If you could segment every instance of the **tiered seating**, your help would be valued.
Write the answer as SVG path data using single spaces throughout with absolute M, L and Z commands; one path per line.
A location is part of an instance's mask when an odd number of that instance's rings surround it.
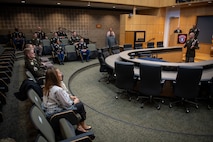
M 14 49 L 10 47 L 6 47 L 0 46 L 0 122 L 4 120 L 3 119 L 1 109 L 6 103 L 6 94 L 9 90 L 8 86 L 10 82 L 10 77 L 12 76 L 13 66 L 15 58 L 15 53 Z

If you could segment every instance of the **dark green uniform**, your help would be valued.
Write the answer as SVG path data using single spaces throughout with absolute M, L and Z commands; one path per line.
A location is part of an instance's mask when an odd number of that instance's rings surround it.
M 37 58 L 33 59 L 32 60 L 30 59 L 25 59 L 25 65 L 26 69 L 27 69 L 32 73 L 35 78 L 37 78 L 41 77 L 45 75 L 45 70 L 40 66 L 42 66 L 40 60 Z

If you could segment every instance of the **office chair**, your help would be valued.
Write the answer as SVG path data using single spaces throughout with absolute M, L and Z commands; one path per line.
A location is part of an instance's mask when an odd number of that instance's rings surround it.
M 175 104 L 180 103 L 185 106 L 186 112 L 187 113 L 191 112 L 190 111 L 188 106 L 186 105 L 189 104 L 194 105 L 198 110 L 198 103 L 195 102 L 190 100 L 196 100 L 196 99 L 199 94 L 199 85 L 202 74 L 203 67 L 193 67 L 187 66 L 189 67 L 183 66 L 179 66 L 177 75 L 176 79 L 174 83 L 174 96 L 178 98 L 179 98 L 179 100 L 174 102 L 170 102 L 169 106 L 170 108 Z
M 142 63 L 139 65 L 140 71 L 140 83 L 139 92 L 143 101 L 143 98 L 146 99 L 146 100 L 142 102 L 141 108 L 143 108 L 145 103 L 153 103 L 156 105 L 156 109 L 159 110 L 160 110 L 161 106 L 159 101 L 154 101 L 156 100 L 160 100 L 162 102 L 164 102 L 160 96 L 162 89 L 163 84 L 164 82 L 161 77 L 161 69 L 162 71 L 161 65 L 150 64 Z
M 131 95 L 130 97 L 129 92 L 133 92 L 134 88 L 135 84 L 136 86 L 137 79 L 134 75 L 134 63 L 128 62 L 116 61 L 115 64 L 115 72 L 116 78 L 115 83 L 116 87 L 120 88 L 118 89 L 122 89 L 126 90 L 120 93 L 117 94 L 121 95 L 125 93 L 129 97 L 129 101 L 131 101 Z M 114 98 L 118 99 L 118 95 Z
M 134 48 L 137 49 L 142 49 L 143 48 L 143 44 L 141 43 L 135 43 L 135 44 Z
M 132 44 L 125 44 L 123 45 L 123 49 L 124 51 L 128 50 L 132 50 L 133 48 L 132 49 Z
M 213 104 L 213 76 L 212 78 L 209 82 L 208 80 L 210 90 L 209 91 L 208 100 L 209 98 L 208 102 L 208 106 L 207 106 L 209 110 L 212 108 Z
M 117 45 L 111 47 L 112 54 L 116 54 L 120 53 L 120 47 Z
M 163 42 L 164 41 L 158 41 L 157 44 L 158 49 L 160 47 L 164 47 Z
M 109 51 L 109 48 L 104 48 L 103 47 L 102 52 L 104 59 L 105 59 L 109 56 L 111 55 Z
M 104 77 L 98 80 L 100 82 L 103 80 L 107 82 L 108 85 L 110 81 L 110 77 L 111 77 L 113 73 L 113 69 L 109 68 L 105 62 L 105 59 L 104 58 L 101 50 L 99 50 L 98 53 L 98 58 L 100 66 L 99 71 L 102 73 L 106 73 L 108 74 Z
M 77 135 L 76 135 L 74 127 L 69 123 L 66 119 L 62 118 L 59 120 L 60 128 L 60 134 L 56 134 L 48 121 L 45 117 L 41 110 L 36 106 L 32 106 L 31 110 L 30 111 L 30 116 L 32 121 L 37 129 L 41 132 L 42 136 L 39 137 L 39 139 L 43 141 L 54 142 L 59 141 L 55 138 L 58 136 L 62 137 L 58 140 L 65 142 L 76 141 L 84 141 L 91 142 L 94 137 L 95 137 L 93 133 L 91 131 Z M 61 140 L 62 139 L 64 140 Z
M 148 42 L 147 44 L 147 48 L 154 48 L 154 42 Z
M 69 61 L 73 61 L 78 59 L 78 57 L 76 53 L 76 50 L 74 45 L 67 45 L 65 46 L 66 60 Z

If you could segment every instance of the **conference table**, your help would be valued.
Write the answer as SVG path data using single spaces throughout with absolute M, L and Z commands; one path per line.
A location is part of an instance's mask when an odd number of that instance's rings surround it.
M 194 62 L 186 63 L 181 61 L 181 62 L 158 61 L 154 60 L 145 60 L 142 58 L 138 58 L 138 53 L 142 54 L 145 53 L 145 54 L 149 53 L 155 56 L 155 58 L 162 55 L 162 54 L 166 55 L 171 54 L 171 59 L 177 57 L 179 55 L 182 61 L 182 47 L 164 47 L 162 48 L 155 48 L 137 49 L 129 50 L 120 52 L 120 53 L 108 56 L 105 60 L 106 63 L 110 68 L 114 69 L 115 67 L 115 62 L 118 61 L 123 61 L 132 62 L 135 64 L 134 71 L 135 75 L 138 76 L 139 76 L 139 64 L 142 63 L 153 64 L 157 64 L 162 66 L 162 79 L 165 80 L 175 80 L 177 75 L 177 70 L 179 66 L 186 66 L 195 67 L 199 66 L 203 67 L 203 71 L 201 79 L 201 81 L 209 81 L 213 76 L 213 60 L 202 61 L 198 62 Z M 164 60 L 163 55 L 162 58 Z

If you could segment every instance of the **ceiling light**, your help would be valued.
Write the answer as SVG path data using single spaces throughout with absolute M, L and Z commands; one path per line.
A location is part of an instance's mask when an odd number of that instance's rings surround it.
M 58 1 L 57 5 L 61 5 L 60 1 L 59 3 Z
M 114 9 L 117 7 L 113 6 L 113 10 Z
M 89 1 L 87 6 L 90 7 L 91 6 L 90 3 Z
M 24 0 L 22 0 L 21 3 L 26 3 L 26 1 Z

